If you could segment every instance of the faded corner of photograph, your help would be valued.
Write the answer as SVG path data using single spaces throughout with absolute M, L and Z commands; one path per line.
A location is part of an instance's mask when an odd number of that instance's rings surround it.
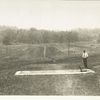
M 26 96 L 30 95 L 35 96 L 100 96 L 100 37 L 100 0 L 84 0 L 86 1 L 78 0 L 0 0 L 0 95 L 22 95 Z

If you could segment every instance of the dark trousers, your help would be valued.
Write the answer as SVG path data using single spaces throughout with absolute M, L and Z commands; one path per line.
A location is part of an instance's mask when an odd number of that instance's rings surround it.
M 83 58 L 84 67 L 87 68 L 88 68 L 87 65 L 87 58 Z

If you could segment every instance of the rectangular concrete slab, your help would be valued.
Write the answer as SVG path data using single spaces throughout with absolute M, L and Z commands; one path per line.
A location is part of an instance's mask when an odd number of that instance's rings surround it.
M 82 72 L 78 69 L 74 70 L 76 69 L 73 70 L 48 70 L 34 71 L 18 71 L 14 74 L 17 75 L 59 75 L 63 74 L 61 75 L 66 74 L 85 74 L 90 73 L 94 73 L 96 72 L 90 69 L 84 69 Z

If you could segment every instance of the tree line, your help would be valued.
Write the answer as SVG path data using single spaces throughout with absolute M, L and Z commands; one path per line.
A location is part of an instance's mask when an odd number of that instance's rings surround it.
M 49 43 L 66 43 L 70 41 L 71 42 L 85 41 L 89 41 L 92 40 L 93 37 L 89 36 L 91 35 L 85 34 L 81 34 L 80 35 L 81 31 L 74 31 L 76 30 L 68 31 L 54 31 L 44 30 L 40 30 L 33 28 L 27 29 L 29 30 L 25 29 L 12 28 L 10 27 L 11 28 L 7 27 L 9 28 L 4 28 L 2 29 L 1 27 L 0 32 L 0 42 L 5 45 L 20 44 L 20 43 L 29 44 L 34 44 Z

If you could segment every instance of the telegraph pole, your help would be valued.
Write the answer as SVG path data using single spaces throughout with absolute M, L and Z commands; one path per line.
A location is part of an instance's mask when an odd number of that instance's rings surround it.
M 46 44 L 44 47 L 44 59 L 46 56 Z
M 68 35 L 68 47 L 67 45 L 68 49 L 68 58 L 70 55 L 70 38 L 71 40 L 70 33 L 72 32 L 69 32 Z
M 70 54 L 70 40 L 68 38 L 68 58 Z

